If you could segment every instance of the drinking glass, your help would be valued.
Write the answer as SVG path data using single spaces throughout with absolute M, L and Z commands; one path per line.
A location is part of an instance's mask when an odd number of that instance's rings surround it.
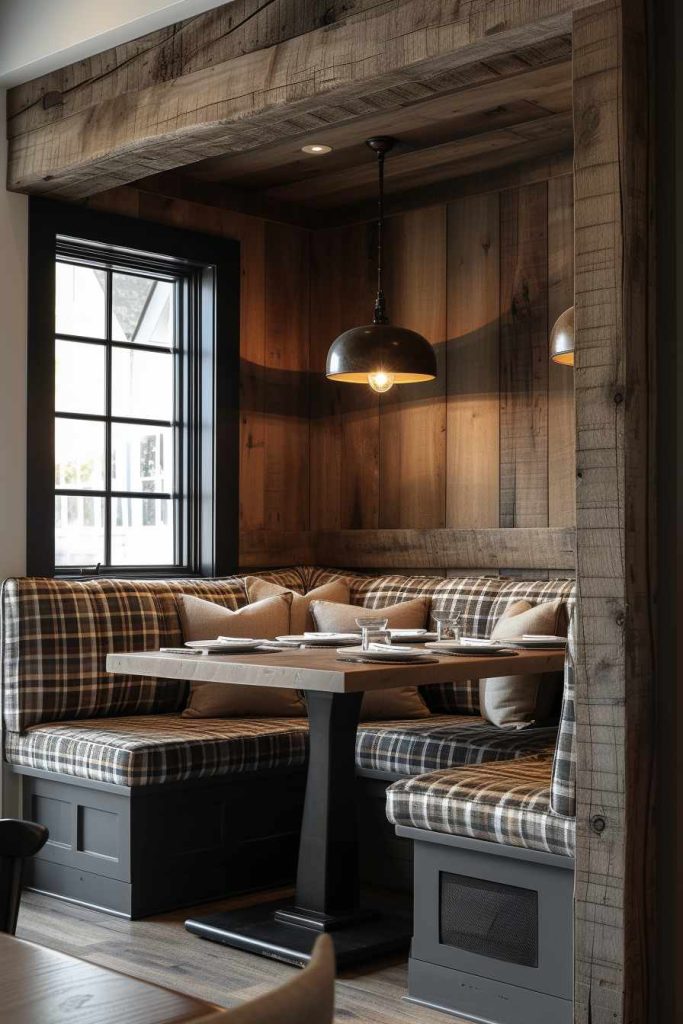
M 388 618 L 379 616 L 364 616 L 360 617 L 355 620 L 356 624 L 361 630 L 362 639 L 361 644 L 363 651 L 369 651 L 371 643 L 376 643 L 391 644 L 391 639 L 390 632 L 387 630 Z
M 432 618 L 436 622 L 437 630 L 437 640 L 440 641 L 448 639 L 456 642 L 460 641 L 462 636 L 461 623 L 461 613 L 455 614 L 453 612 L 445 610 L 432 611 Z

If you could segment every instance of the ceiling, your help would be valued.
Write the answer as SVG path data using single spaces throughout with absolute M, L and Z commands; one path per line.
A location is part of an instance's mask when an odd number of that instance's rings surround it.
M 154 176 L 139 183 L 143 187 L 300 223 L 328 223 L 373 214 L 376 190 L 376 159 L 364 143 L 372 135 L 391 135 L 396 141 L 384 167 L 388 207 L 399 207 L 403 198 L 428 202 L 431 194 L 459 178 L 572 148 L 571 37 L 564 35 L 496 58 L 459 68 L 450 75 L 448 90 L 420 86 L 420 94 L 407 97 L 406 105 L 383 114 L 349 111 L 349 118 L 327 129 L 304 130 L 296 137 L 201 161 L 179 171 Z M 331 146 L 333 151 L 323 156 L 306 155 L 300 148 L 314 142 Z

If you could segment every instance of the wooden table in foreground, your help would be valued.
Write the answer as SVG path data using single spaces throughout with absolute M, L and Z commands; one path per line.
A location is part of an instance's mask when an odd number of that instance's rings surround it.
M 109 672 L 195 681 L 290 688 L 307 691 L 310 751 L 294 904 L 262 904 L 255 908 L 211 915 L 186 922 L 188 930 L 208 939 L 302 967 L 308 960 L 316 937 L 325 930 L 332 935 L 340 968 L 405 949 L 411 938 L 407 921 L 360 905 L 355 795 L 355 741 L 363 693 L 368 690 L 511 675 L 534 674 L 561 671 L 565 652 L 546 650 L 521 651 L 504 657 L 439 657 L 437 662 L 382 665 L 344 661 L 334 650 L 309 649 L 242 655 L 177 655 L 155 652 L 108 654 L 107 667 Z
M 181 1024 L 204 1021 L 216 1012 L 216 1007 L 197 999 L 159 987 L 36 944 L 0 933 L 0 1021 L 15 1024 Z

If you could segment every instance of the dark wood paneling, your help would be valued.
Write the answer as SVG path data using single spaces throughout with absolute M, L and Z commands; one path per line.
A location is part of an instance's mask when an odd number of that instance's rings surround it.
M 501 344 L 500 360 L 501 399 L 500 524 L 503 528 L 548 526 L 548 360 L 547 273 L 547 183 L 538 183 L 502 193 L 501 198 L 501 267 L 500 290 Z
M 390 319 L 395 323 L 419 332 L 435 346 L 439 371 L 436 381 L 421 384 L 396 386 L 380 400 L 380 526 L 387 528 L 436 528 L 445 526 L 446 486 L 446 391 L 445 368 L 446 307 L 446 207 L 438 206 L 395 216 L 388 221 L 386 235 L 386 289 Z
M 500 266 L 499 235 L 499 195 L 492 193 L 459 200 L 448 207 L 447 448 L 446 525 L 454 528 L 497 527 L 499 523 L 500 412 L 499 407 L 499 284 Z

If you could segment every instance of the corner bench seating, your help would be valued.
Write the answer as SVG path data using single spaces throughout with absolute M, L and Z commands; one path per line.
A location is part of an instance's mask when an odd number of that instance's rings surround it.
M 49 825 L 52 839 L 33 866 L 33 886 L 129 916 L 141 916 L 189 903 L 288 881 L 293 877 L 307 753 L 307 719 L 184 719 L 179 715 L 188 697 L 185 683 L 108 675 L 103 668 L 106 655 L 111 650 L 151 650 L 183 643 L 174 595 L 183 591 L 236 610 L 247 602 L 243 578 L 162 581 L 15 579 L 4 582 L 2 597 L 3 758 L 23 780 L 25 816 Z M 391 833 L 383 813 L 387 782 L 460 766 L 552 755 L 556 742 L 556 726 L 506 732 L 479 718 L 478 682 L 425 686 L 422 691 L 432 717 L 412 721 L 363 723 L 358 731 L 357 752 L 361 821 L 383 827 L 383 838 L 365 828 L 385 879 L 382 845 Z M 430 596 L 434 610 L 448 607 L 462 614 L 465 633 L 486 637 L 509 601 L 573 600 L 572 580 L 518 581 L 496 577 L 448 578 L 363 575 L 305 567 L 259 574 L 302 594 L 339 575 L 350 579 L 352 603 L 377 608 L 423 594 Z

